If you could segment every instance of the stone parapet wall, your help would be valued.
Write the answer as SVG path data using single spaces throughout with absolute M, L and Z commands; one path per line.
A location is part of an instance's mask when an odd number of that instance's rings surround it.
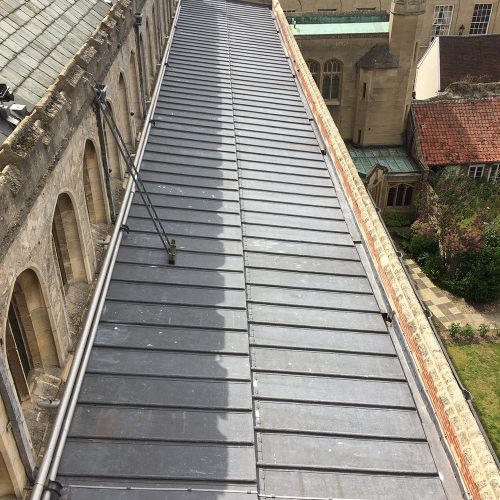
M 93 100 L 93 93 L 88 82 L 88 72 L 99 81 L 103 80 L 120 49 L 123 42 L 130 33 L 134 20 L 131 0 L 119 0 L 113 7 L 89 40 L 68 63 L 56 81 L 47 90 L 44 96 L 35 107 L 30 115 L 24 118 L 2 145 L 0 151 L 0 259 L 3 258 L 9 245 L 14 239 L 46 182 L 50 172 L 54 169 L 68 144 L 70 138 L 82 120 L 84 114 Z M 136 7 L 139 11 L 146 0 L 140 0 Z
M 426 391 L 442 433 L 447 442 L 464 485 L 472 499 L 494 499 L 500 497 L 500 476 L 494 459 L 477 423 L 453 374 L 446 357 L 410 284 L 389 237 L 347 151 L 346 147 L 309 71 L 290 29 L 278 0 L 273 0 L 273 9 L 282 38 L 296 72 L 298 81 L 307 99 L 329 154 L 336 168 L 347 198 L 352 209 L 378 275 L 407 343 L 422 384 Z

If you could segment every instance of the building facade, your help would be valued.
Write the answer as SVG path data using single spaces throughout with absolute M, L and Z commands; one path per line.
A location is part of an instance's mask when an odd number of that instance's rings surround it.
M 417 66 L 415 85 L 415 98 L 419 100 L 432 98 L 445 91 L 449 85 L 457 82 L 472 83 L 492 83 L 500 81 L 500 34 L 480 36 L 467 35 L 459 36 L 439 36 L 432 41 L 431 45 L 420 60 Z
M 472 97 L 452 98 L 445 96 L 441 99 L 413 102 L 408 123 L 408 147 L 413 157 L 426 168 L 437 171 L 443 168 L 452 168 L 472 178 L 489 182 L 500 182 L 500 137 L 498 133 L 498 125 L 500 121 L 500 98 L 496 97 L 476 98 Z
M 16 28 L 32 34 L 45 22 L 45 28 L 25 47 L 19 46 L 17 66 L 11 65 L 15 57 L 2 61 L 1 82 L 14 93 L 14 102 L 26 107 L 24 120 L 15 114 L 18 108 L 4 101 L 0 130 L 5 139 L 0 150 L 0 317 L 2 351 L 0 358 L 0 498 L 24 498 L 38 463 L 77 340 L 81 321 L 93 287 L 127 177 L 126 169 L 110 129 L 96 113 L 91 85 L 94 80 L 106 86 L 108 104 L 129 152 L 133 154 L 141 132 L 142 123 L 158 71 L 158 65 L 168 38 L 175 7 L 173 2 L 158 0 L 120 0 L 112 6 L 101 3 L 83 20 L 77 13 L 87 12 L 80 3 L 54 0 L 44 9 L 28 8 L 22 2 L 1 14 Z M 73 47 L 58 42 L 53 26 L 60 17 Z M 4 48 L 15 42 L 13 30 L 0 44 Z M 91 35 L 82 43 L 78 40 L 87 25 Z M 51 67 L 43 67 L 53 60 Z
M 295 37 L 319 88 L 344 140 L 350 141 L 359 146 L 386 145 L 398 145 L 404 143 L 405 120 L 412 93 L 418 45 L 415 41 L 420 17 L 425 11 L 425 2 L 392 2 L 389 13 L 357 11 L 350 14 L 314 14 L 289 17 Z
M 500 19 L 497 0 L 487 4 L 480 4 L 470 1 L 445 4 L 425 0 L 417 2 L 360 0 L 345 2 L 322 0 L 284 0 L 283 5 L 296 39 L 344 140 L 363 146 L 403 144 L 407 116 L 414 88 L 416 65 L 434 38 L 440 35 L 481 35 L 500 32 Z

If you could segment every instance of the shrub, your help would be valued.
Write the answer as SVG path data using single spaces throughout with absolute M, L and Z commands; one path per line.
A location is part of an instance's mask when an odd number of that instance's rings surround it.
M 427 276 L 433 280 L 437 279 L 441 276 L 444 271 L 444 263 L 442 257 L 438 254 L 425 254 L 421 257 L 422 263 L 422 268 L 424 272 Z
M 490 326 L 489 325 L 485 323 L 481 323 L 478 328 L 478 332 L 481 337 L 484 338 L 487 336 L 490 330 Z
M 457 339 L 460 333 L 461 328 L 460 327 L 459 323 L 453 322 L 450 326 L 448 331 L 449 331 L 450 336 L 454 339 Z
M 425 261 L 425 256 L 429 254 L 436 254 L 439 248 L 437 240 L 424 236 L 415 235 L 411 237 L 408 247 L 408 250 L 415 259 L 420 262 L 423 258 Z
M 388 212 L 383 213 L 382 217 L 387 227 L 402 227 L 411 225 L 411 220 L 409 216 L 405 214 L 394 212 Z
M 500 296 L 500 247 L 483 247 L 478 251 L 473 253 L 467 254 L 452 276 L 448 276 L 442 280 L 444 285 L 453 293 L 466 299 L 478 302 L 485 302 L 496 299 Z
M 474 337 L 474 330 L 472 326 L 468 323 L 462 327 L 461 330 L 461 336 L 468 340 L 472 340 Z

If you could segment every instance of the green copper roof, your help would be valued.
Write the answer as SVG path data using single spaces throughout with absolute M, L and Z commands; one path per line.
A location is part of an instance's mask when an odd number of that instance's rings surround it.
M 387 167 L 390 174 L 398 174 L 419 173 L 420 171 L 418 166 L 408 154 L 404 147 L 384 147 L 356 148 L 348 143 L 347 148 L 355 164 L 359 174 L 363 177 L 367 175 L 374 166 L 378 164 Z
M 387 14 L 369 15 L 360 14 L 356 15 L 341 16 L 337 15 L 323 16 L 302 16 L 289 18 L 289 22 L 293 33 L 296 36 L 333 35 L 380 33 L 388 33 L 389 25 Z

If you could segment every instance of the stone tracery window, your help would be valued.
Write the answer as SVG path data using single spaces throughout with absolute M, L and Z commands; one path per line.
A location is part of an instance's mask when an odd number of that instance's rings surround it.
M 402 206 L 411 206 L 413 197 L 413 187 L 409 185 L 401 183 L 403 184 L 396 185 L 389 188 L 387 199 L 387 207 Z
M 338 99 L 340 98 L 342 71 L 342 63 L 334 58 L 324 63 L 322 74 L 322 97 L 327 100 Z
M 317 85 L 319 89 L 320 87 L 320 78 L 321 68 L 320 63 L 315 60 L 307 60 L 306 63 L 313 78 Z

